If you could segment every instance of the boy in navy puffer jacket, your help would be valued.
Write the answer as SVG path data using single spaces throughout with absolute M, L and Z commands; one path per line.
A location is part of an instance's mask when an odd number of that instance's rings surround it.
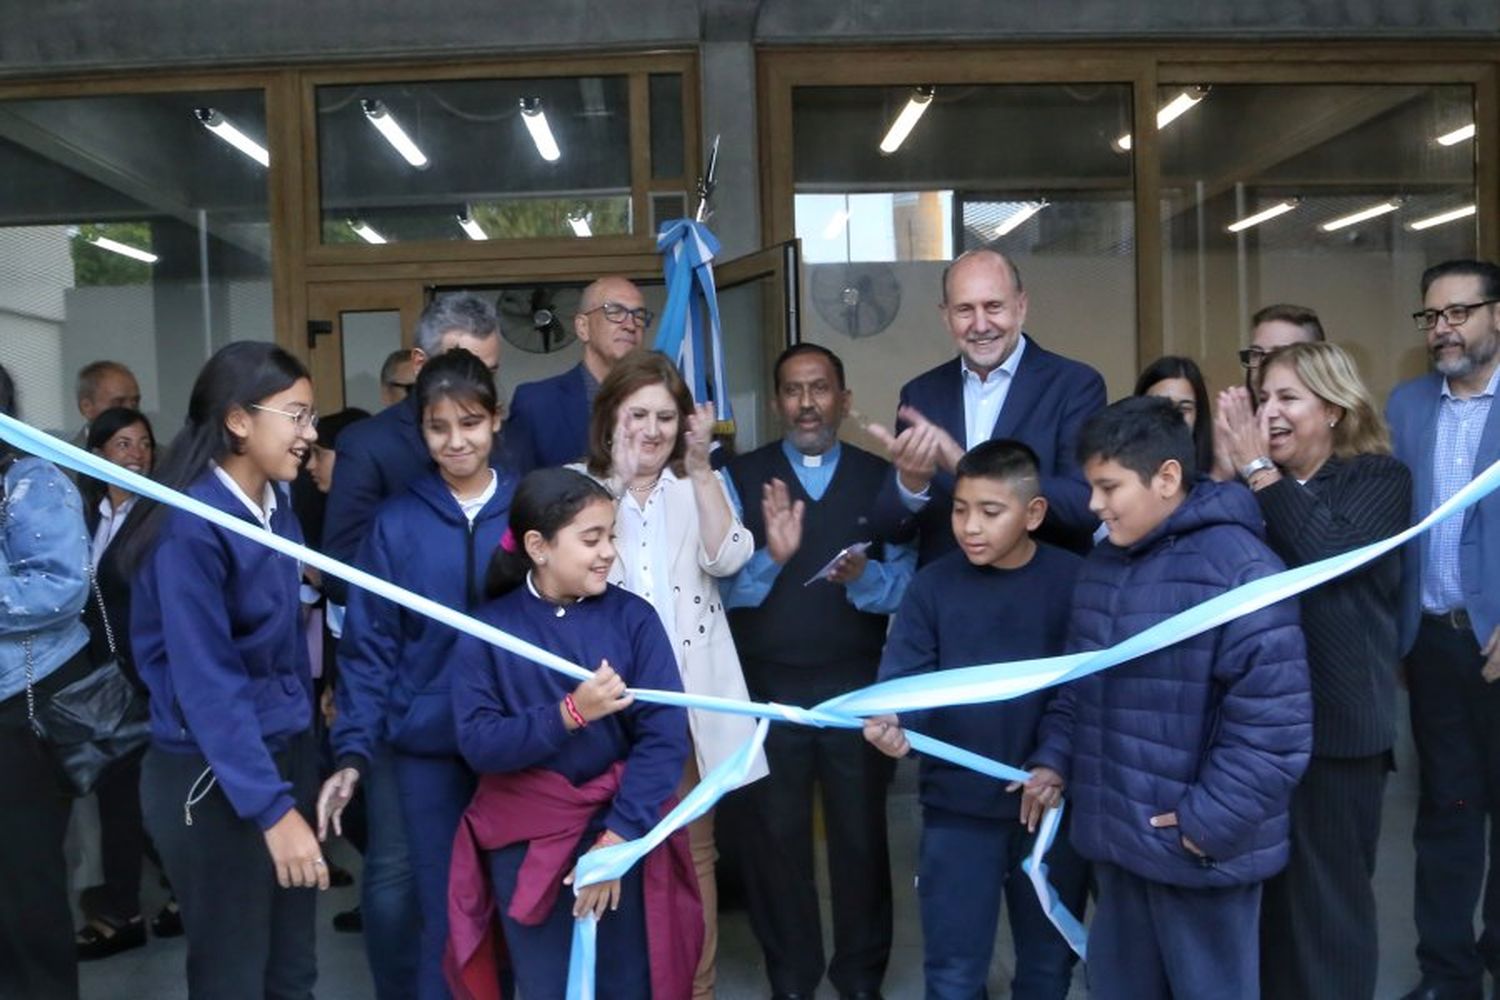
M 1057 802 L 1065 786 L 1072 801 L 1072 842 L 1094 864 L 1100 893 L 1087 954 L 1092 997 L 1099 998 L 1258 998 L 1258 929 L 1261 883 L 1284 866 L 1288 856 L 1288 802 L 1310 753 L 1312 711 L 1303 639 L 1295 602 L 1281 602 L 1167 648 L 1072 683 L 1058 693 L 1043 720 L 1025 796 L 1044 806 Z M 1107 647 L 1236 586 L 1285 568 L 1264 543 L 1262 517 L 1250 492 L 1238 483 L 1195 482 L 1193 438 L 1167 401 L 1137 396 L 1112 405 L 1084 426 L 1078 451 L 1092 490 L 1091 506 L 1110 534 L 1086 560 L 1075 590 L 1068 647 L 1075 652 Z

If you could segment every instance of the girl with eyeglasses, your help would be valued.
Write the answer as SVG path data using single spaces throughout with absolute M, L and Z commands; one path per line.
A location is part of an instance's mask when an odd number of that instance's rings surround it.
M 314 889 L 328 888 L 328 870 L 312 826 L 317 764 L 309 663 L 300 620 L 298 561 L 184 511 L 152 503 L 126 538 L 124 557 L 135 569 L 131 607 L 131 636 L 137 670 L 150 692 L 152 740 L 142 764 L 141 796 L 144 821 L 176 892 L 186 933 L 188 991 L 193 999 L 249 996 L 310 999 L 316 976 Z M 259 529 L 299 543 L 303 537 L 284 486 L 295 478 L 314 440 L 314 392 L 305 366 L 281 348 L 263 342 L 235 342 L 210 358 L 193 385 L 186 423 L 163 456 L 157 480 Z
M 318 797 L 319 837 L 341 830 L 341 816 L 382 742 L 392 750 L 408 849 L 422 921 L 416 993 L 423 1000 L 447 1000 L 441 957 L 447 937 L 448 872 L 455 831 L 475 789 L 475 776 L 458 752 L 450 691 L 450 662 L 458 632 L 358 588 L 351 588 L 338 659 L 337 714 L 331 732 L 336 765 Z M 490 458 L 501 422 L 494 380 L 481 359 L 457 347 L 426 362 L 414 387 L 420 429 L 434 467 L 379 508 L 357 562 L 361 569 L 453 608 L 474 610 L 481 602 L 485 569 L 506 530 L 515 480 L 492 469 Z

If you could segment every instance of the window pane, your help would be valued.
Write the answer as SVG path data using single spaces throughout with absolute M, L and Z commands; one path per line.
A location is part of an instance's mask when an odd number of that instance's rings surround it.
M 1111 140 L 1130 130 L 1131 89 L 1123 84 L 937 87 L 906 139 L 890 154 L 879 148 L 893 122 L 925 95 L 910 87 L 806 87 L 793 90 L 795 222 L 806 260 L 802 337 L 828 346 L 845 359 L 862 411 L 882 422 L 892 419 L 900 384 L 955 353 L 937 312 L 942 269 L 958 252 L 988 245 L 1009 254 L 1020 269 L 1029 301 L 1027 332 L 1052 349 L 1096 366 L 1120 393 L 1134 375 L 1136 337 L 1132 159 L 1111 147 Z
M 682 95 L 682 76 L 678 74 L 652 74 L 649 79 L 652 179 L 676 179 L 685 176 Z
M 1236 85 L 1209 88 L 1199 104 L 1161 129 L 1165 344 L 1168 352 L 1198 357 L 1216 388 L 1242 381 L 1235 351 L 1249 342 L 1251 314 L 1267 304 L 1290 303 L 1316 310 L 1330 339 L 1349 349 L 1378 400 L 1400 379 L 1425 370 L 1426 355 L 1407 315 L 1420 305 L 1418 281 L 1426 265 L 1476 252 L 1474 216 L 1417 228 L 1426 219 L 1475 205 L 1474 142 L 1449 133 L 1473 123 L 1473 94 L 1468 86 Z M 1228 227 L 1283 204 L 1280 214 L 1231 232 Z M 1184 91 L 1176 86 L 1159 93 L 1163 108 Z
M 98 359 L 120 360 L 134 371 L 143 393 L 143 409 L 157 419 L 157 434 L 165 441 L 183 418 L 192 383 L 207 354 L 233 339 L 274 340 L 266 166 L 222 139 L 228 124 L 264 159 L 266 129 L 263 94 L 257 90 L 134 95 L 0 102 L 0 358 L 21 384 L 23 416 L 34 424 L 71 433 L 83 423 L 75 404 L 74 379 L 79 368 Z
M 317 91 L 318 148 L 324 243 L 434 241 L 632 234 L 628 79 L 624 76 L 430 82 L 319 87 Z

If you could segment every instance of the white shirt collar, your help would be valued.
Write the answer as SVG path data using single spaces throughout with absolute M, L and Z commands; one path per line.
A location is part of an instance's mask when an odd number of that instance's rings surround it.
M 266 483 L 262 497 L 262 501 L 259 506 L 246 494 L 236 481 L 215 462 L 211 462 L 211 466 L 217 478 L 243 505 L 263 528 L 271 531 L 271 520 L 278 507 L 278 499 L 277 492 L 270 481 Z
M 1023 333 L 1018 336 L 1017 345 L 1007 359 L 989 374 L 993 376 L 996 372 L 1005 372 L 1010 378 L 1014 378 L 1027 343 L 1027 339 Z M 970 368 L 967 360 L 961 358 L 961 371 L 964 381 L 974 380 L 983 386 L 998 384 L 989 378 L 981 378 L 979 374 Z

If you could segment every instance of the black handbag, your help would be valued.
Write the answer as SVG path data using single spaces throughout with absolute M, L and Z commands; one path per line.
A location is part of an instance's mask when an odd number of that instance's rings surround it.
M 66 785 L 77 796 L 89 795 L 103 774 L 115 764 L 144 748 L 150 739 L 149 707 L 147 697 L 129 678 L 123 667 L 98 585 L 91 572 L 90 585 L 108 643 L 109 657 L 83 675 L 49 694 L 36 695 L 31 635 L 24 638 L 27 716 L 32 729 L 54 756 Z

